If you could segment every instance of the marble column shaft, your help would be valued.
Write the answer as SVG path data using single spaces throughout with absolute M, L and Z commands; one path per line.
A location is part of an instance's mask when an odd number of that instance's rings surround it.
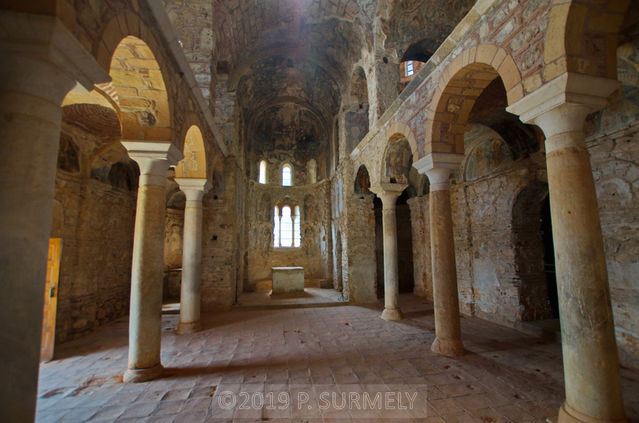
M 566 393 L 566 401 L 561 409 L 559 423 L 585 422 L 624 422 L 625 418 L 621 391 L 618 358 L 603 242 L 592 170 L 582 128 L 589 108 L 578 105 L 564 105 L 541 116 L 536 120 L 547 135 L 546 144 L 546 155 L 556 266 L 562 337 L 562 347 Z M 554 124 L 559 118 L 562 122 L 559 126 Z
M 626 421 L 621 390 L 619 366 L 604 247 L 593 175 L 583 131 L 586 116 L 607 104 L 606 97 L 618 87 L 615 81 L 578 74 L 564 74 L 538 91 L 509 107 L 509 111 L 519 114 L 523 122 L 535 122 L 545 133 L 546 157 L 560 315 L 564 375 L 566 399 L 559 412 L 559 423 L 618 423 Z
M 157 378 L 163 372 L 160 359 L 161 343 L 161 321 L 163 277 L 166 198 L 165 194 L 166 175 L 170 165 L 175 165 L 182 155 L 170 142 L 156 142 L 124 141 L 123 144 L 128 151 L 131 158 L 137 162 L 140 168 L 140 179 L 136 212 L 131 283 L 131 295 L 129 325 L 129 355 L 128 368 L 124 375 L 124 382 L 143 382 Z
M 382 201 L 383 208 L 382 212 L 383 224 L 384 271 L 384 288 L 385 306 L 381 316 L 385 320 L 397 321 L 402 319 L 402 315 L 398 303 L 399 290 L 398 279 L 398 260 L 397 237 L 396 210 L 396 201 L 406 187 L 406 184 L 382 184 L 381 188 L 376 189 L 378 196 Z
M 430 182 L 429 205 L 429 211 L 433 290 L 435 327 L 436 338 L 431 347 L 432 351 L 444 355 L 460 355 L 464 352 L 461 336 L 458 293 L 452 217 L 449 184 L 449 178 L 452 171 L 451 167 L 433 167 L 426 171 Z
M 175 178 L 181 189 L 185 194 L 186 198 L 184 217 L 182 275 L 180 305 L 180 319 L 177 332 L 183 334 L 192 333 L 200 330 L 201 272 L 202 246 L 202 197 L 210 187 L 206 179 L 192 178 Z

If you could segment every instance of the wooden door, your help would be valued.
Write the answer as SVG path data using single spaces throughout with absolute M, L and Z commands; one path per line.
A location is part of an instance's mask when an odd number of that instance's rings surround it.
M 54 354 L 55 328 L 57 308 L 58 288 L 60 265 L 62 245 L 62 238 L 50 238 L 49 243 L 46 279 L 44 298 L 44 308 L 41 347 L 41 361 L 48 361 L 52 359 Z

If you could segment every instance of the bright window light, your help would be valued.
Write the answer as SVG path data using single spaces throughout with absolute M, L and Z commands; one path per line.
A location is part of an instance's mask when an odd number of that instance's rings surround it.
M 282 168 L 282 186 L 291 186 L 292 184 L 292 169 L 290 165 L 284 165 Z
M 261 184 L 265 184 L 266 182 L 266 161 L 264 160 L 262 160 L 259 165 L 259 175 L 258 182 Z
M 407 61 L 406 64 L 406 76 L 409 77 L 409 76 L 413 76 L 414 72 L 414 68 L 413 61 Z

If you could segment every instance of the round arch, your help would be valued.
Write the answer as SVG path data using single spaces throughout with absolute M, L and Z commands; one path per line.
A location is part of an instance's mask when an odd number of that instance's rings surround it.
M 371 185 L 370 176 L 367 169 L 365 165 L 362 164 L 358 169 L 355 177 L 354 184 L 354 194 L 369 194 L 371 193 L 370 189 Z
M 379 175 L 379 181 L 383 182 L 398 183 L 407 183 L 412 165 L 414 161 L 413 157 L 413 153 L 408 140 L 402 133 L 396 133 L 389 137 L 382 157 Z
M 179 162 L 176 168 L 176 177 L 187 178 L 196 178 L 207 179 L 207 167 L 205 146 L 201 131 L 197 125 L 192 125 L 188 129 L 184 138 L 184 150 L 183 148 L 184 159 Z
M 616 51 L 618 44 L 618 36 L 623 24 L 627 11 L 631 4 L 631 0 L 622 0 L 615 2 L 604 2 L 588 4 L 578 3 L 574 1 L 553 5 L 550 11 L 543 49 L 545 66 L 544 71 L 544 81 L 549 81 L 567 72 L 572 72 L 613 79 L 617 79 L 616 62 Z M 597 49 L 586 47 L 589 45 L 597 45 Z M 591 43 L 584 43 L 588 39 Z
M 158 42 L 138 16 L 128 12 L 111 19 L 105 27 L 94 55 L 99 64 L 108 71 L 112 79 L 113 95 L 118 100 L 123 140 L 134 140 L 173 141 L 173 108 L 168 98 L 173 98 L 168 91 L 172 85 L 166 83 L 166 76 L 171 74 L 158 53 Z
M 424 155 L 431 153 L 464 153 L 464 135 L 470 113 L 478 97 L 493 80 L 500 77 L 506 90 L 508 106 L 523 98 L 522 78 L 520 72 L 513 59 L 504 49 L 493 45 L 480 45 L 460 53 L 442 72 L 439 85 L 426 112 L 426 123 L 425 132 L 427 140 L 424 146 Z

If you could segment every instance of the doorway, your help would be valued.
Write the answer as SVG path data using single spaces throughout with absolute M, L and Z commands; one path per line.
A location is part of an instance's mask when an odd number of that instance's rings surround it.
M 55 330 L 57 310 L 59 278 L 60 267 L 62 246 L 62 238 L 50 238 L 49 243 L 47 264 L 45 290 L 44 295 L 43 317 L 41 347 L 41 361 L 45 362 L 52 360 L 54 355 L 55 335 Z

